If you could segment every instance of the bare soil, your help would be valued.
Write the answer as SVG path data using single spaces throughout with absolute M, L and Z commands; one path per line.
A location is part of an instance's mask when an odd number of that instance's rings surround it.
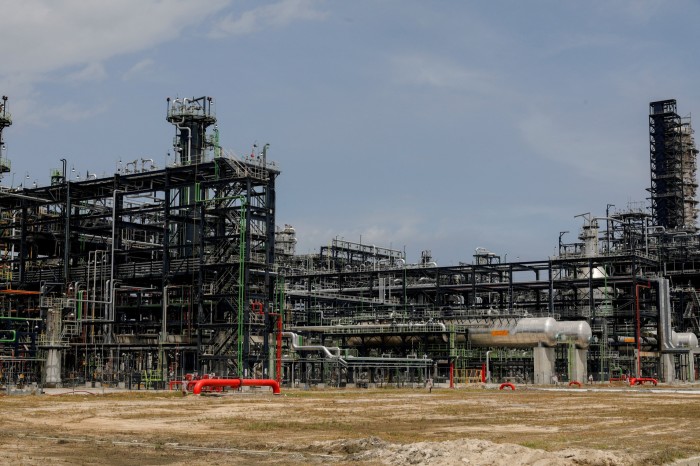
M 179 465 L 204 464 L 334 464 L 507 465 L 592 465 L 663 464 L 700 454 L 700 390 L 653 390 L 645 388 L 604 390 L 570 389 L 561 390 L 523 389 L 512 391 L 478 388 L 450 390 L 392 389 L 363 389 L 287 390 L 275 397 L 266 389 L 201 396 L 183 396 L 178 392 L 76 391 L 54 390 L 44 394 L 0 396 L 0 464 L 40 465 L 49 464 Z

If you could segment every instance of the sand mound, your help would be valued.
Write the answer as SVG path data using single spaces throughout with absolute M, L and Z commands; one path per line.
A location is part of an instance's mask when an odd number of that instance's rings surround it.
M 550 466 L 571 465 L 612 466 L 634 464 L 634 458 L 624 453 L 581 449 L 571 449 L 553 452 L 529 448 L 513 444 L 499 444 L 483 440 L 465 439 L 440 442 L 422 442 L 404 445 L 384 442 L 380 439 L 374 437 L 365 439 L 329 442 L 323 445 L 328 452 L 347 453 L 350 461 L 373 462 L 390 465 L 467 465 Z

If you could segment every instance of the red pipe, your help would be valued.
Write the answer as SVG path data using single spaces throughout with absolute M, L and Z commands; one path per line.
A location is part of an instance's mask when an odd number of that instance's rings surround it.
M 196 382 L 193 389 L 193 393 L 196 395 L 201 394 L 202 388 L 206 386 L 209 387 L 227 387 L 238 388 L 242 386 L 265 386 L 273 388 L 273 394 L 278 395 L 281 393 L 279 385 L 276 380 L 268 379 L 203 379 Z
M 454 389 L 454 364 L 451 360 L 449 368 L 449 376 L 450 384 L 449 388 Z
M 173 391 L 173 387 L 178 385 L 182 386 L 183 382 L 184 381 L 178 380 L 173 380 L 169 382 L 169 390 Z
M 655 386 L 658 384 L 658 380 L 654 378 L 646 377 L 644 377 L 636 378 L 633 377 L 629 379 L 630 386 L 639 385 L 641 385 L 647 382 L 653 383 Z
M 486 383 L 486 367 L 485 363 L 482 363 L 481 377 L 481 381 L 482 383 Z

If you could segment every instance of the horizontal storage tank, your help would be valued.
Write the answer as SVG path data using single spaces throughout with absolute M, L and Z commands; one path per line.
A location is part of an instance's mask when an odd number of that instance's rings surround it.
M 523 318 L 514 323 L 490 326 L 482 328 L 469 328 L 468 337 L 471 343 L 476 346 L 520 348 L 527 348 L 541 346 L 550 347 L 572 340 L 577 348 L 585 349 L 589 346 L 592 335 L 590 325 L 585 321 L 568 321 L 558 322 L 549 316 L 541 318 Z
M 677 347 L 690 349 L 694 349 L 698 347 L 698 340 L 697 336 L 693 333 L 689 332 L 679 333 L 673 332 L 675 338 L 673 338 L 675 343 Z
M 592 331 L 590 325 L 585 321 L 561 321 L 556 323 L 556 327 L 557 337 L 559 341 L 573 341 L 576 347 L 582 349 L 588 348 L 592 337 Z
M 555 346 L 557 342 L 556 320 L 550 317 L 544 318 L 525 318 L 521 319 L 516 322 L 499 324 L 492 326 L 480 328 L 470 328 L 468 332 L 468 337 L 472 345 L 478 346 L 493 347 L 527 348 L 541 345 L 549 347 Z

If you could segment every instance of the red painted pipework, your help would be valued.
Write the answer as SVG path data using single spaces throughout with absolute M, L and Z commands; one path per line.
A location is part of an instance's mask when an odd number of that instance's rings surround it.
M 281 393 L 279 385 L 276 380 L 270 379 L 203 379 L 196 382 L 193 389 L 193 393 L 196 395 L 201 394 L 202 388 L 206 386 L 209 387 L 225 387 L 238 388 L 242 386 L 267 386 L 273 388 L 273 394 L 278 395 Z
M 640 378 L 631 377 L 629 380 L 630 386 L 639 385 L 641 385 L 647 382 L 654 383 L 652 384 L 656 386 L 658 384 L 658 380 L 654 378 L 646 377 L 638 377 Z

